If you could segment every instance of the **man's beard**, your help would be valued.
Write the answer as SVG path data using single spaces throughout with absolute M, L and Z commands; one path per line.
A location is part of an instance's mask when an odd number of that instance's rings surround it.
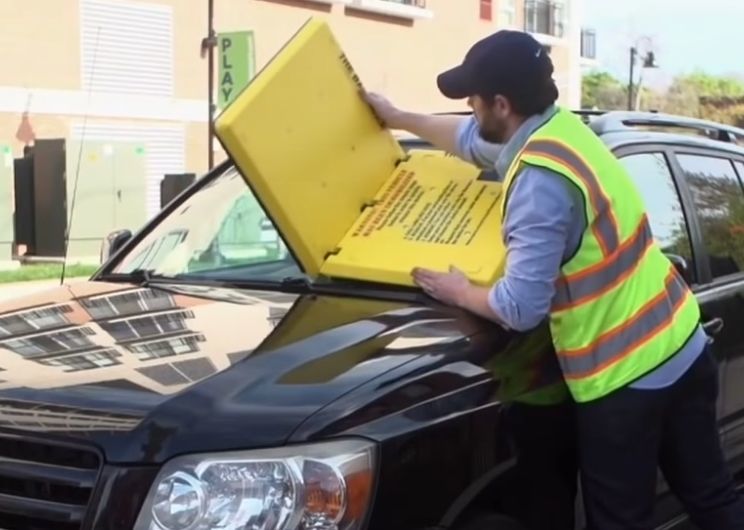
M 489 120 L 483 123 L 479 128 L 479 134 L 482 139 L 490 143 L 501 144 L 505 143 L 506 129 L 506 125 L 496 120 Z

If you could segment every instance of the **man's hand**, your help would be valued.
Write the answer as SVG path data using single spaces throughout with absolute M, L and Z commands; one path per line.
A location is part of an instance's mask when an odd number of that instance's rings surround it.
M 428 295 L 448 305 L 462 306 L 467 297 L 467 291 L 472 287 L 470 282 L 463 272 L 451 265 L 449 272 L 441 272 L 420 268 L 416 268 L 411 272 L 415 283 L 421 287 Z
M 394 129 L 398 129 L 402 128 L 402 118 L 403 112 L 392 104 L 389 100 L 380 94 L 369 92 L 362 93 L 364 99 L 372 108 L 377 117 L 382 121 L 384 126 Z
M 463 272 L 451 265 L 449 272 L 439 272 L 418 267 L 413 269 L 412 274 L 415 283 L 423 289 L 426 294 L 446 304 L 464 309 L 484 318 L 495 322 L 508 329 L 508 325 L 504 321 L 492 308 L 489 302 L 489 288 L 473 285 Z
M 461 124 L 470 118 L 464 116 L 456 115 L 432 115 L 406 111 L 395 106 L 385 97 L 379 94 L 361 89 L 360 95 L 370 107 L 384 128 L 407 131 L 431 144 L 436 148 L 452 153 L 458 153 L 457 132 Z

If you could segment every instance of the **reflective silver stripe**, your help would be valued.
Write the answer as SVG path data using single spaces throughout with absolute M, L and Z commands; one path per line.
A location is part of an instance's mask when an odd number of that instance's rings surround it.
M 625 278 L 640 262 L 646 250 L 653 240 L 652 232 L 646 217 L 644 216 L 638 228 L 631 238 L 618 248 L 616 253 L 586 272 L 579 272 L 570 276 L 561 276 L 556 284 L 556 293 L 552 311 L 561 311 L 578 304 L 586 302 L 604 293 Z
M 685 299 L 687 288 L 674 269 L 671 269 L 668 277 L 666 290 L 659 294 L 643 307 L 632 319 L 599 337 L 595 343 L 582 349 L 558 352 L 558 357 L 567 379 L 578 379 L 590 376 L 609 365 L 621 360 L 635 349 L 654 337 L 667 325 L 672 322 L 676 312 Z
M 609 202 L 602 192 L 598 179 L 592 170 L 574 152 L 557 142 L 550 140 L 535 140 L 526 145 L 524 154 L 533 154 L 550 158 L 570 169 L 583 183 L 589 193 L 589 198 L 595 214 L 592 229 L 600 245 L 605 256 L 610 254 L 617 248 L 619 235 L 616 224 L 614 220 Z

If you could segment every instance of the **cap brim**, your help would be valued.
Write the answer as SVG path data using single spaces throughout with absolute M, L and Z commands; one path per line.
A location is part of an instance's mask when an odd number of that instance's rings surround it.
M 460 65 L 442 73 L 437 77 L 437 84 L 440 91 L 444 96 L 450 99 L 463 99 L 471 96 L 475 93 L 472 81 L 472 77 L 464 65 Z

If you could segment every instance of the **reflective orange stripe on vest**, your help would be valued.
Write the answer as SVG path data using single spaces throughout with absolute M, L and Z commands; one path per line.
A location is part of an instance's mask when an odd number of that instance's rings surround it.
M 560 276 L 556 283 L 556 295 L 551 309 L 556 312 L 566 310 L 597 298 L 622 282 L 638 267 L 645 253 L 654 241 L 647 216 L 644 214 L 634 234 L 620 245 L 612 254 L 602 261 L 575 273 Z
M 618 226 L 610 205 L 609 201 L 601 187 L 596 176 L 592 170 L 583 160 L 580 156 L 566 146 L 552 140 L 536 140 L 528 143 L 524 151 L 524 155 L 532 154 L 544 157 L 564 166 L 580 179 L 588 191 L 592 209 L 594 210 L 596 221 L 592 229 L 604 256 L 610 255 L 618 246 Z
M 645 304 L 637 314 L 630 318 L 623 324 L 599 336 L 594 343 L 579 349 L 557 351 L 566 379 L 578 379 L 588 377 L 619 361 L 671 325 L 677 312 L 690 293 L 674 267 L 672 266 L 665 280 L 665 289 Z

